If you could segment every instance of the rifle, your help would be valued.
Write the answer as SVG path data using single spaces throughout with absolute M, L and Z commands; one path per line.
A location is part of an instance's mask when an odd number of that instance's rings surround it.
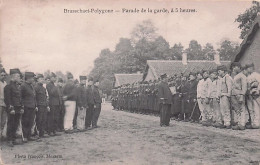
M 197 100 L 193 108 L 191 115 L 189 119 L 191 119 L 194 113 L 194 111 L 198 103 Z

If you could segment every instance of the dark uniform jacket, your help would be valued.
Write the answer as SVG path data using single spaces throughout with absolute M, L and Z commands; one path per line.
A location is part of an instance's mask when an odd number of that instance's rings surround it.
M 86 94 L 87 102 L 88 105 L 94 105 L 95 104 L 94 99 L 93 91 L 91 86 L 88 86 L 86 90 Z
M 198 84 L 197 80 L 193 80 L 189 82 L 188 93 L 189 93 L 189 97 L 190 101 L 194 101 L 192 100 L 195 99 L 197 96 L 197 84 Z
M 20 89 L 21 87 L 21 96 L 22 104 L 25 106 L 23 107 L 34 108 L 37 106 L 36 99 L 36 95 L 35 90 L 32 84 L 30 84 L 26 82 L 25 82 L 21 85 Z
M 76 101 L 77 99 L 77 88 L 74 84 L 73 81 L 68 81 L 65 85 L 63 91 L 63 95 L 66 96 L 67 96 L 67 100 L 72 101 Z
M 48 106 L 47 97 L 47 93 L 46 88 L 43 87 L 43 84 L 39 83 L 37 83 L 35 87 L 36 95 L 37 106 Z
M 82 107 L 86 107 L 87 105 L 87 95 L 85 85 L 80 85 L 77 89 L 77 106 Z
M 100 94 L 98 88 L 99 87 L 94 86 L 93 92 L 94 102 L 96 104 L 101 104 L 102 102 L 102 98 L 101 100 Z
M 48 92 L 49 98 L 49 105 L 51 106 L 60 105 L 60 100 L 59 96 L 58 87 L 53 84 L 55 83 L 51 82 L 49 83 L 48 83 L 46 87 Z
M 12 106 L 22 106 L 21 98 L 21 94 L 19 85 L 15 82 L 11 81 L 10 84 L 6 85 L 4 89 L 4 101 L 6 105 L 7 108 L 6 108 L 9 113 L 9 107 Z
M 165 104 L 172 104 L 172 94 L 168 85 L 168 84 L 164 82 L 160 82 L 158 85 L 158 95 L 159 103 L 162 103 L 162 100 L 159 98 L 165 98 L 166 100 L 165 99 Z

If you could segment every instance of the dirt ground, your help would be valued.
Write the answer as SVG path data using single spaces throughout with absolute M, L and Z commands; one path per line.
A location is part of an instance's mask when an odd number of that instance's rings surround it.
M 2 143 L 1 150 L 1 163 L 6 164 L 77 164 L 131 164 L 145 165 L 148 164 L 154 165 L 171 164 L 236 164 L 259 164 L 260 160 L 260 130 L 249 130 L 241 131 L 225 130 L 209 127 L 203 127 L 197 124 L 171 121 L 170 127 L 159 127 L 159 117 L 155 116 L 136 114 L 120 111 L 112 110 L 111 104 L 104 104 L 102 110 L 99 122 L 99 128 L 78 133 L 70 134 L 61 134 L 63 135 L 44 139 L 42 142 L 30 142 L 24 145 L 18 145 L 11 148 Z

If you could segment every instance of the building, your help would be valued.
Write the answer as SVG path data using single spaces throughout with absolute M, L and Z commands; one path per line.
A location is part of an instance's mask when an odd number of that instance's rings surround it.
M 260 15 L 258 15 L 255 20 L 249 32 L 245 38 L 242 42 L 240 46 L 239 52 L 236 55 L 232 61 L 239 62 L 241 62 L 242 65 L 248 64 L 253 62 L 255 66 L 256 71 L 259 72 L 260 72 L 260 32 L 259 28 L 260 22 Z
M 140 81 L 142 81 L 143 75 L 144 74 L 138 73 L 134 74 L 114 74 L 115 78 L 115 85 L 113 86 L 117 87 L 125 84 L 130 84 Z
M 217 67 L 217 65 L 221 65 L 221 64 L 225 65 L 229 65 L 231 61 L 220 61 L 220 59 L 218 53 L 215 57 L 214 61 L 200 60 L 192 60 L 188 61 L 187 59 L 187 55 L 188 54 L 184 53 L 182 59 L 183 60 L 149 60 L 147 61 L 147 65 L 143 76 L 143 80 L 146 81 L 158 79 L 161 75 L 166 73 L 168 76 L 172 76 L 176 74 L 178 75 L 182 73 L 185 75 L 192 71 L 193 72 L 201 71 L 202 69 L 207 70 L 209 70 Z

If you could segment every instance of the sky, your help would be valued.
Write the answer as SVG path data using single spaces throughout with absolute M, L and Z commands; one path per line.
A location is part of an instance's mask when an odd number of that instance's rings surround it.
M 107 48 L 113 51 L 120 38 L 130 38 L 131 32 L 136 25 L 149 18 L 158 29 L 158 34 L 162 36 L 169 42 L 170 46 L 180 42 L 187 48 L 190 40 L 195 39 L 203 46 L 208 42 L 213 44 L 216 50 L 219 46 L 220 41 L 227 39 L 241 43 L 240 34 L 240 29 L 238 29 L 238 24 L 234 21 L 237 16 L 242 13 L 251 6 L 251 1 L 190 1 L 150 0 L 146 1 L 106 0 L 101 1 L 85 0 L 76 0 L 72 1 L 64 0 L 0 0 L 0 54 L 3 65 L 9 73 L 10 68 L 19 68 L 23 71 L 31 71 L 41 73 L 47 70 L 65 72 L 70 71 L 76 76 L 90 72 L 94 65 L 94 60 L 98 57 L 101 50 Z M 166 9 L 170 10 L 176 8 L 195 9 L 196 13 L 140 13 L 123 13 L 122 8 L 129 9 Z M 77 9 L 88 10 L 86 9 L 101 9 L 118 10 L 121 12 L 116 12 L 103 14 L 93 13 L 64 13 L 64 9 L 72 10 Z

